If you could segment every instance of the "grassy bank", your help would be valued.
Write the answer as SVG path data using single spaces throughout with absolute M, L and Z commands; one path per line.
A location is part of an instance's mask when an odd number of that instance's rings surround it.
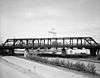
M 96 68 L 94 64 L 90 64 L 89 62 L 86 66 L 84 63 L 77 62 L 75 63 L 68 61 L 63 60 L 65 59 L 59 60 L 59 58 L 53 59 L 49 59 L 45 57 L 33 56 L 34 55 L 29 55 L 26 57 L 32 60 L 37 61 L 42 63 L 49 64 L 62 67 L 75 70 L 79 71 L 86 72 L 94 74 L 96 74 L 96 72 L 95 68 Z

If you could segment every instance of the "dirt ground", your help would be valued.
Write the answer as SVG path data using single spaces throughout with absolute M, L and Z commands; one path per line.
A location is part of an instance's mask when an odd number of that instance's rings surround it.
M 11 56 L 6 56 L 4 57 L 0 57 L 0 78 L 100 78 L 100 76 L 90 75 L 87 74 L 87 75 L 83 73 L 83 74 L 79 72 L 76 72 L 68 70 L 64 70 L 54 67 L 42 64 L 28 60 L 23 59 Z

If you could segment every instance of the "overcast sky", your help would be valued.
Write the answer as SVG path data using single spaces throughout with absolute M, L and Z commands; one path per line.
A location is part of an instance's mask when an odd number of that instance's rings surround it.
M 0 34 L 2 38 L 2 39 L 11 38 L 16 38 L 21 37 L 19 38 L 30 37 L 52 37 L 48 31 L 51 31 L 53 27 L 56 30 L 52 30 L 56 32 L 57 32 L 57 37 L 78 36 L 88 36 L 95 37 L 93 38 L 100 42 L 100 0 L 0 0 Z

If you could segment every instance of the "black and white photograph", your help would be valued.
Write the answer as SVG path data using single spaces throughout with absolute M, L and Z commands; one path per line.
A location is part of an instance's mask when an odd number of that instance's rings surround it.
M 100 78 L 100 0 L 0 0 L 0 78 Z

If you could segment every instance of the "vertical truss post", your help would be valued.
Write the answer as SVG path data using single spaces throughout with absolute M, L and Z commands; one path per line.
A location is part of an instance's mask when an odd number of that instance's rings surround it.
M 50 40 L 50 47 L 51 45 L 51 38 Z
M 73 45 L 73 37 L 72 39 L 72 47 Z
M 44 47 L 45 45 L 45 37 L 44 39 Z
M 58 46 L 58 44 L 57 40 L 58 40 L 56 37 L 56 41 L 57 45 L 56 43 L 56 50 Z
M 77 39 L 77 47 L 78 45 L 78 37 Z
M 40 45 L 39 45 L 41 48 L 41 43 L 42 39 L 40 39 Z
M 39 45 L 39 39 L 37 39 L 38 43 L 38 47 Z
M 15 46 L 15 44 L 16 40 L 14 38 L 13 43 L 14 48 Z
M 84 39 L 84 46 L 86 46 L 86 41 Z
M 82 39 L 80 39 L 81 43 L 81 47 L 82 45 Z
M 50 39 L 48 37 L 48 49 L 52 48 L 50 46 Z
M 48 39 L 48 46 L 49 44 L 49 37 Z
M 34 46 L 34 40 L 33 38 L 32 42 L 33 48 Z
M 21 46 L 23 45 L 23 40 L 20 40 Z
M 20 39 L 19 42 L 20 47 L 22 43 Z
M 28 46 L 28 39 L 26 39 L 26 46 Z
M 71 44 L 71 37 L 70 39 L 70 46 Z

